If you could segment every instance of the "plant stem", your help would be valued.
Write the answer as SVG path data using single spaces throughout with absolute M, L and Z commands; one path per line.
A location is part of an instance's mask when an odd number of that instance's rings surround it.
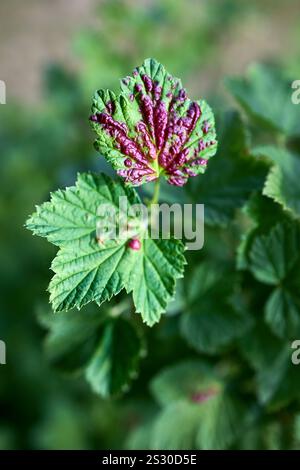
M 159 200 L 160 184 L 160 178 L 156 178 L 158 179 L 155 181 L 154 193 L 152 198 L 149 203 L 149 207 L 150 206 L 153 204 L 157 204 Z

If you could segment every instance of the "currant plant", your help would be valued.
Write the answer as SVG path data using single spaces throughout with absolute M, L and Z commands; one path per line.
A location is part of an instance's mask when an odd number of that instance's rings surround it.
M 49 288 L 54 311 L 71 310 L 52 316 L 49 308 L 42 306 L 38 321 L 48 330 L 45 342 L 46 355 L 52 365 L 65 372 L 82 373 L 94 391 L 103 398 L 119 396 L 136 379 L 130 393 L 110 402 L 97 400 L 97 421 L 113 423 L 104 427 L 103 434 L 112 433 L 108 445 L 115 441 L 116 421 L 122 431 L 118 442 L 126 448 L 175 449 L 264 449 L 299 448 L 300 436 L 299 368 L 291 361 L 293 341 L 300 338 L 299 253 L 300 236 L 299 213 L 299 142 L 298 109 L 290 100 L 290 82 L 277 71 L 265 66 L 252 67 L 247 76 L 226 80 L 226 86 L 239 103 L 240 110 L 216 111 L 218 155 L 210 160 L 207 173 L 205 161 L 216 152 L 216 135 L 212 113 L 207 104 L 188 100 L 179 83 L 154 61 L 148 60 L 122 81 L 120 96 L 107 91 L 96 92 L 89 121 L 96 135 L 96 147 L 118 173 L 115 178 L 100 174 L 85 173 L 78 176 L 75 186 L 53 193 L 50 201 L 41 205 L 27 223 L 28 227 L 60 248 L 52 264 L 55 274 Z M 130 219 L 131 228 L 123 227 L 124 209 L 119 203 L 119 196 L 126 197 L 130 209 L 146 197 L 149 208 L 152 202 L 205 203 L 205 246 L 198 252 L 185 251 L 184 242 L 176 239 L 151 239 L 137 214 Z M 97 235 L 98 208 L 108 204 L 114 207 L 120 222 L 119 231 L 123 236 L 116 240 Z M 276 98 L 270 99 L 270 90 L 277 90 Z M 76 421 L 72 428 L 80 428 L 80 421 Z M 96 411 L 93 406 L 89 424 Z M 128 422 L 134 423 L 128 433 Z
M 79 175 L 75 186 L 51 195 L 51 201 L 40 206 L 27 222 L 27 226 L 35 234 L 45 237 L 60 248 L 51 268 L 56 273 L 49 286 L 50 300 L 55 311 L 68 310 L 74 307 L 80 308 L 92 300 L 100 305 L 125 288 L 128 293 L 132 292 L 135 308 L 149 326 L 158 321 L 168 302 L 174 296 L 176 279 L 182 276 L 185 264 L 183 242 L 173 238 L 169 240 L 144 238 L 142 228 L 134 234 L 134 238 L 99 241 L 96 236 L 97 214 L 101 205 L 108 202 L 119 210 L 119 198 L 124 195 L 131 205 L 141 203 L 139 196 L 131 187 L 155 180 L 159 183 L 160 178 L 166 178 L 169 184 L 183 186 L 190 177 L 204 172 L 209 158 L 216 153 L 216 139 L 213 113 L 206 102 L 189 100 L 179 80 L 168 74 L 162 65 L 149 58 L 129 76 L 121 81 L 122 93 L 118 96 L 108 90 L 99 90 L 95 95 L 90 119 L 97 134 L 96 146 L 112 165 L 124 182 L 113 180 L 104 175 L 83 174 Z
M 173 237 L 152 239 L 139 219 L 129 221 L 136 231 L 126 232 L 121 222 L 127 214 L 119 203 L 121 197 L 126 198 L 130 207 L 141 203 L 140 197 L 134 188 L 155 180 L 155 193 L 149 205 L 158 202 L 160 180 L 165 179 L 171 186 L 184 186 L 190 177 L 195 177 L 205 172 L 208 160 L 216 153 L 217 144 L 213 112 L 204 100 L 194 101 L 189 99 L 179 80 L 171 76 L 162 65 L 152 59 L 146 59 L 142 66 L 135 69 L 131 75 L 121 80 L 121 92 L 117 97 L 111 90 L 98 90 L 94 96 L 90 121 L 97 135 L 95 146 L 117 172 L 118 177 L 113 179 L 104 174 L 83 173 L 78 175 L 75 186 L 53 192 L 50 201 L 38 206 L 35 213 L 28 219 L 27 226 L 34 234 L 44 237 L 59 248 L 51 267 L 55 274 L 49 285 L 50 301 L 55 312 L 75 308 L 80 309 L 93 300 L 99 306 L 124 290 L 132 295 L 135 311 L 141 315 L 144 322 L 150 326 L 158 322 L 168 303 L 174 297 L 176 280 L 184 275 L 185 247 L 182 241 Z M 98 237 L 96 228 L 99 221 L 99 209 L 109 203 L 116 211 L 119 237 L 113 239 Z M 94 374 L 96 369 L 100 370 L 101 351 L 88 371 L 88 377 Z M 107 334 L 111 342 L 114 332 L 109 328 Z M 96 390 L 103 390 L 103 386 L 96 386 Z

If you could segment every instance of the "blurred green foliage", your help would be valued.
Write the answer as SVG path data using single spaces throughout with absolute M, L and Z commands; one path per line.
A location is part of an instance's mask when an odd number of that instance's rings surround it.
M 99 29 L 82 32 L 75 40 L 75 48 L 81 57 L 82 67 L 77 76 L 58 65 L 49 66 L 45 79 L 44 103 L 36 110 L 18 104 L 2 106 L 0 116 L 1 171 L 0 176 L 1 197 L 0 204 L 1 235 L 0 272 L 0 337 L 7 343 L 7 364 L 0 367 L 0 449 L 198 448 L 271 449 L 300 447 L 299 369 L 291 363 L 291 341 L 300 338 L 299 261 L 299 192 L 297 180 L 300 154 L 298 108 L 290 108 L 288 92 L 289 78 L 269 67 L 255 68 L 247 77 L 231 79 L 227 86 L 241 106 L 242 114 L 224 112 L 227 100 L 212 89 L 208 100 L 216 108 L 220 148 L 206 175 L 193 180 L 182 193 L 165 185 L 162 192 L 164 200 L 201 202 L 208 206 L 204 249 L 189 256 L 185 280 L 178 287 L 177 297 L 160 323 L 151 329 L 142 325 L 139 316 L 132 313 L 123 294 L 103 307 L 89 306 L 79 312 L 53 315 L 48 305 L 47 285 L 50 277 L 49 266 L 55 250 L 42 240 L 33 237 L 22 226 L 36 204 L 46 200 L 50 191 L 73 184 L 78 170 L 110 171 L 92 148 L 93 139 L 87 122 L 92 94 L 97 87 L 117 88 L 117 79 L 151 55 L 201 94 L 201 80 L 194 80 L 195 73 L 222 59 L 218 40 L 251 11 L 261 8 L 260 2 L 248 4 L 232 0 L 202 2 L 188 1 L 142 2 L 138 4 L 119 0 L 101 4 Z M 138 376 L 127 393 L 108 399 L 100 398 L 82 377 L 95 343 L 104 336 L 102 321 L 119 313 L 126 322 L 142 336 L 143 355 Z M 278 66 L 299 74 L 299 60 L 288 53 L 278 59 Z M 264 9 L 273 9 L 278 2 L 265 2 Z M 101 380 L 108 380 L 107 376 L 99 369 Z M 291 31 L 291 37 L 297 37 L 297 31 Z

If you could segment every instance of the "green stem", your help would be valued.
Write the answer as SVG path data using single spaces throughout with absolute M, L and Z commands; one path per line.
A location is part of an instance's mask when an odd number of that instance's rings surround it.
M 149 203 L 149 207 L 150 206 L 153 204 L 157 204 L 159 200 L 160 184 L 160 178 L 156 178 L 158 179 L 155 181 L 154 193 L 152 198 Z

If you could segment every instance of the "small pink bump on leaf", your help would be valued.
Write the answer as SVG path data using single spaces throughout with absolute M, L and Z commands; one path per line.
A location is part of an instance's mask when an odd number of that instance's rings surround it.
M 128 243 L 128 247 L 136 251 L 140 250 L 141 246 L 141 244 L 140 240 L 139 240 L 135 238 L 131 239 L 130 239 Z
M 214 389 L 213 388 L 193 393 L 191 397 L 192 402 L 197 403 L 201 403 L 207 400 L 216 394 L 218 392 Z

